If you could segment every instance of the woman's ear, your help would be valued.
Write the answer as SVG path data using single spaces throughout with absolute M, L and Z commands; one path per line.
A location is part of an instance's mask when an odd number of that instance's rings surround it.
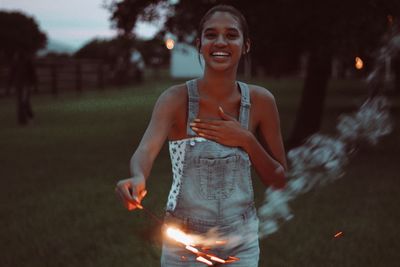
M 251 45 L 250 39 L 247 39 L 244 43 L 243 55 L 244 54 L 248 54 L 250 51 L 250 43 Z

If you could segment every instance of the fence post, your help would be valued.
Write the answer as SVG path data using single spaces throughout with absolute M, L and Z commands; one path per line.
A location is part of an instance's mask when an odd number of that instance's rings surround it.
M 51 90 L 53 95 L 58 95 L 58 78 L 57 67 L 56 63 L 52 63 L 50 66 L 51 74 Z
M 81 92 L 82 90 L 82 73 L 81 62 L 79 61 L 77 61 L 75 65 L 75 70 L 76 86 L 76 91 Z
M 104 75 L 103 66 L 103 62 L 100 62 L 97 66 L 97 84 L 99 89 L 104 89 Z

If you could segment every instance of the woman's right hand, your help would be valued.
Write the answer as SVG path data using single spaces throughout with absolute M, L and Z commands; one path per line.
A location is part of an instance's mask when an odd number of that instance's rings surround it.
M 116 186 L 115 191 L 117 195 L 120 199 L 125 207 L 129 210 L 132 210 L 138 208 L 143 208 L 140 203 L 148 191 L 145 190 L 146 186 L 145 179 L 141 177 L 133 177 L 125 179 L 118 181 Z

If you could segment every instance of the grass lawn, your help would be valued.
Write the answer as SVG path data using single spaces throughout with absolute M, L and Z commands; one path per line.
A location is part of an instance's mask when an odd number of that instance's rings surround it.
M 145 129 L 154 103 L 160 93 L 175 81 L 165 80 L 149 82 L 134 88 L 114 89 L 76 93 L 64 93 L 56 98 L 49 95 L 37 95 L 32 98 L 36 119 L 27 127 L 16 126 L 15 99 L 0 99 L 0 219 L 0 266 L 99 266 L 159 266 L 160 246 L 159 226 L 141 212 L 129 212 L 123 209 L 114 194 L 115 183 L 118 179 L 127 177 L 129 160 Z M 333 184 L 301 196 L 290 204 L 296 217 L 282 225 L 280 231 L 261 242 L 261 267 L 320 267 L 399 266 L 400 258 L 400 179 L 399 175 L 400 141 L 400 128 L 397 122 L 393 133 L 385 138 L 375 147 L 363 146 L 348 166 L 345 176 Z M 338 115 L 356 109 L 368 93 L 360 81 L 336 81 L 331 83 L 328 93 L 323 128 L 324 133 L 333 134 Z M 295 116 L 301 87 L 300 80 L 258 80 L 253 82 L 271 89 L 279 105 L 283 135 L 288 136 Z M 148 184 L 149 193 L 143 203 L 161 218 L 171 182 L 171 174 L 168 151 L 165 145 L 154 165 Z M 399 122 L 400 110 L 400 98 L 391 96 L 393 104 L 393 118 Z M 263 197 L 264 187 L 255 179 L 256 199 L 259 204 Z M 333 238 L 338 231 L 344 232 L 339 238 Z

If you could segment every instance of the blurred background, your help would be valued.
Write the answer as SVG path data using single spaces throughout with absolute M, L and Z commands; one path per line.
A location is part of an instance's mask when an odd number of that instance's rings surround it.
M 318 132 L 334 136 L 339 115 L 355 112 L 367 97 L 384 94 L 391 102 L 391 114 L 395 129 L 375 146 L 359 143 L 344 176 L 333 184 L 301 196 L 290 204 L 296 217 L 283 225 L 277 233 L 261 241 L 261 266 L 398 266 L 400 243 L 399 181 L 400 131 L 398 124 L 400 112 L 400 42 L 382 53 L 382 47 L 399 32 L 400 1 L 395 0 L 301 1 L 297 0 L 233 1 L 142 0 L 95 0 L 58 2 L 45 0 L 0 0 L 0 251 L 0 266 L 159 266 L 161 235 L 159 225 L 140 211 L 130 212 L 124 210 L 113 193 L 116 181 L 129 175 L 129 160 L 140 140 L 149 120 L 155 100 L 167 87 L 202 75 L 202 64 L 194 44 L 198 23 L 205 12 L 214 5 L 224 3 L 236 6 L 245 16 L 250 28 L 251 51 L 249 60 L 240 63 L 238 75 L 239 80 L 267 87 L 274 95 L 279 108 L 282 131 L 287 151 L 302 144 L 306 138 Z M 143 203 L 161 218 L 171 182 L 171 174 L 168 147 L 164 146 L 154 165 L 148 184 L 149 193 Z M 261 203 L 265 189 L 254 174 L 256 202 Z M 365 82 L 372 72 L 379 78 Z

